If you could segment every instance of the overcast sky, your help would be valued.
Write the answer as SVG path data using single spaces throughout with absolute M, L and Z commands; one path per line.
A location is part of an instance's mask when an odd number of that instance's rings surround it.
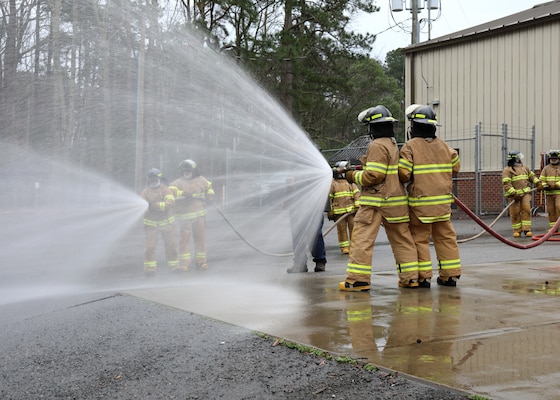
M 549 0 L 439 0 L 440 10 L 431 10 L 430 17 L 432 21 L 431 28 L 431 39 L 465 29 L 531 8 L 535 5 L 547 2 Z M 384 61 L 386 53 L 400 47 L 405 47 L 411 44 L 411 11 L 391 12 L 391 0 L 377 0 L 377 4 L 381 7 L 380 11 L 370 15 L 366 15 L 357 19 L 354 26 L 357 31 L 378 34 L 372 54 L 374 58 Z M 428 40 L 428 27 L 424 25 L 420 34 L 420 41 Z M 428 20 L 428 12 L 425 8 L 418 17 Z M 405 2 L 410 4 L 410 0 Z

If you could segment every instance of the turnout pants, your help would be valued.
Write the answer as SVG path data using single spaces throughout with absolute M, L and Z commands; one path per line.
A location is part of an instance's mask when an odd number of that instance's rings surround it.
M 514 233 L 520 233 L 523 231 L 531 231 L 531 194 L 525 194 L 521 199 L 517 200 L 511 197 L 508 198 L 508 201 L 514 203 L 509 207 L 510 221 L 511 219 L 512 228 Z
M 410 229 L 415 242 L 418 255 L 419 273 L 422 278 L 432 278 L 432 267 L 431 256 L 429 247 L 430 243 L 430 236 L 433 240 L 434 246 L 438 262 L 438 269 L 439 277 L 445 281 L 450 277 L 459 277 L 461 274 L 461 265 L 455 230 L 450 220 L 431 223 L 423 223 L 411 212 L 410 219 L 411 217 Z
M 350 256 L 346 271 L 346 282 L 350 283 L 361 282 L 371 283 L 373 248 L 381 225 L 383 224 L 393 252 L 399 278 L 402 282 L 407 283 L 412 279 L 418 279 L 418 270 L 417 253 L 408 223 L 388 223 L 377 208 L 361 205 L 354 219 L 354 226 L 350 248 Z
M 189 267 L 192 259 L 191 248 L 191 236 L 194 243 L 194 257 L 196 265 L 206 264 L 207 260 L 206 247 L 206 236 L 205 232 L 206 228 L 205 217 L 200 215 L 199 217 L 179 221 L 179 256 L 180 266 L 185 267 Z
M 165 249 L 167 265 L 170 268 L 174 268 L 178 266 L 175 238 L 175 232 L 173 223 L 159 227 L 149 226 L 145 225 L 145 237 L 144 260 L 144 271 L 155 271 L 157 267 L 157 248 L 160 232 L 163 239 Z
M 350 214 L 342 221 L 337 225 L 337 229 L 339 245 L 340 249 L 350 247 L 350 243 L 352 236 L 352 232 L 354 224 L 354 215 Z M 335 215 L 335 222 L 339 220 L 344 214 L 340 215 Z

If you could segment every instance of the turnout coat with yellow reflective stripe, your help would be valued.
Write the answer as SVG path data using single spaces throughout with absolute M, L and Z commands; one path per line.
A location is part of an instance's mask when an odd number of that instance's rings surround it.
M 533 172 L 527 167 L 523 165 L 515 166 L 506 166 L 502 172 L 502 182 L 505 196 L 508 197 L 516 195 L 522 195 L 530 192 L 531 190 L 530 183 L 536 184 L 540 181 Z
M 143 190 L 140 196 L 147 201 L 149 205 L 144 215 L 144 226 L 160 227 L 168 225 L 174 222 L 174 217 L 171 212 L 172 208 L 175 203 L 175 199 L 170 188 L 162 183 L 156 188 L 149 187 Z
M 452 190 L 452 176 L 460 171 L 460 161 L 457 151 L 452 148 L 444 141 L 438 138 L 425 138 L 417 137 L 411 139 L 404 144 L 401 150 L 401 158 L 399 162 L 399 176 L 402 182 L 409 182 L 407 188 L 410 210 L 422 223 L 429 223 L 450 220 L 451 214 L 451 205 L 454 201 Z
M 407 198 L 403 185 L 399 182 L 398 173 L 399 152 L 396 142 L 393 138 L 384 137 L 380 138 L 375 138 L 375 147 L 371 143 L 368 148 L 366 156 L 366 163 L 361 171 L 354 171 L 352 177 L 354 182 L 361 186 L 360 207 L 367 206 L 378 208 L 385 220 L 390 223 L 399 223 L 409 221 Z
M 212 183 L 202 176 L 197 176 L 191 179 L 186 179 L 182 177 L 172 182 L 170 188 L 177 200 L 175 210 L 174 208 L 175 217 L 179 220 L 190 220 L 207 215 L 206 206 L 206 200 L 210 198 L 215 194 L 212 187 Z
M 560 195 L 560 164 L 555 165 L 553 164 L 547 164 L 542 170 L 540 174 L 539 179 L 544 185 L 546 195 Z
M 355 211 L 359 206 L 360 191 L 355 183 L 350 183 L 344 178 L 336 179 L 336 178 L 332 180 L 329 194 L 330 202 L 330 210 L 336 215 L 340 215 Z

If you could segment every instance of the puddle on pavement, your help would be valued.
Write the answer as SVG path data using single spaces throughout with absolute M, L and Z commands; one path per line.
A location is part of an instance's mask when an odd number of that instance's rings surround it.
M 143 290 L 133 294 L 275 336 L 320 348 L 333 353 L 343 354 L 384 367 L 495 399 L 555 399 L 560 391 L 560 380 L 556 371 L 560 371 L 560 316 L 557 311 L 560 282 L 557 275 L 545 273 L 537 278 L 523 279 L 528 268 L 493 267 L 490 271 L 482 266 L 462 278 L 457 288 L 440 287 L 434 284 L 431 289 L 397 289 L 393 274 L 376 274 L 372 293 L 344 293 L 337 290 L 338 276 L 305 275 L 300 278 L 276 279 L 249 291 L 242 285 L 234 284 L 215 287 L 214 294 L 208 293 L 204 284 L 193 283 L 188 289 L 178 288 L 150 292 Z

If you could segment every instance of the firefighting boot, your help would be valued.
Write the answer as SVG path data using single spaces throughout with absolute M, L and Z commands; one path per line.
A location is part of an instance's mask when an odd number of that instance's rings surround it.
M 457 284 L 457 280 L 461 277 L 459 276 L 457 277 L 450 277 L 446 280 L 444 280 L 439 277 L 437 279 L 437 284 L 439 285 L 455 287 Z
M 197 263 L 196 268 L 198 270 L 206 270 L 208 269 L 208 265 L 205 263 Z
M 514 238 L 517 238 L 521 236 L 520 232 L 514 232 L 513 235 Z
M 429 279 L 419 280 L 418 285 L 419 287 L 424 288 L 430 288 L 431 286 L 431 280 L 428 278 Z
M 342 254 L 349 254 L 349 248 L 347 247 L 342 247 L 341 250 Z
M 371 286 L 370 283 L 364 282 L 354 282 L 353 284 L 346 282 L 340 282 L 339 285 L 339 290 L 341 291 L 354 292 L 360 292 L 369 291 Z
M 399 280 L 398 285 L 399 287 L 406 288 L 415 288 L 419 286 L 419 284 L 417 280 L 409 279 L 411 280 L 403 281 Z
M 531 231 L 530 230 L 528 231 L 524 231 L 526 237 L 532 237 L 532 235 L 533 235 Z

